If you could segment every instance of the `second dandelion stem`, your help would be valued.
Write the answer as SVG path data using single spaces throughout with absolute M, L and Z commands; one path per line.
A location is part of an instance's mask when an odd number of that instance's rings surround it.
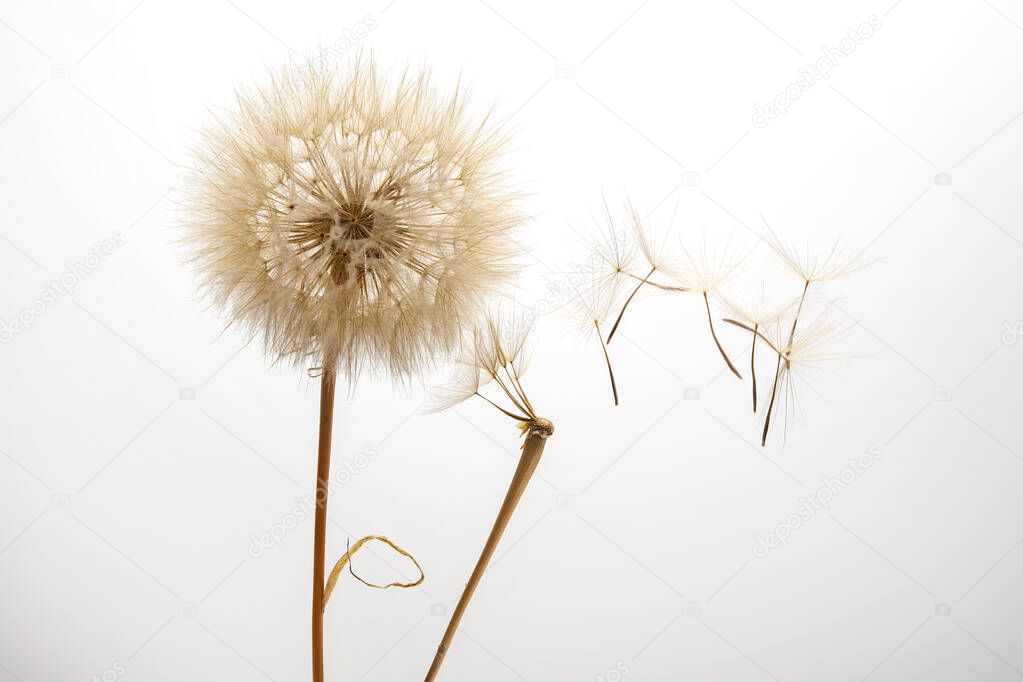
M 550 422 L 543 420 L 534 420 L 535 424 L 531 424 L 522 447 L 522 454 L 497 517 L 484 547 L 469 580 L 466 584 L 424 681 L 430 682 L 436 678 L 442 663 L 469 603 L 524 492 L 541 458 L 547 439 L 551 432 Z

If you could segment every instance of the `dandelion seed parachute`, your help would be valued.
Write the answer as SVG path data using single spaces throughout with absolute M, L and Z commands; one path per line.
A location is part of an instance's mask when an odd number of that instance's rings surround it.
M 723 250 L 708 253 L 705 242 L 695 256 L 681 244 L 686 262 L 685 267 L 675 276 L 685 282 L 688 291 L 702 297 L 712 340 L 729 370 L 741 380 L 743 375 L 735 366 L 718 337 L 714 325 L 710 302 L 711 297 L 720 298 L 720 288 L 732 275 L 742 260 L 731 253 L 730 245 L 726 244 Z
M 858 255 L 845 253 L 837 242 L 823 257 L 810 251 L 809 247 L 802 249 L 781 239 L 764 220 L 770 236 L 764 240 L 786 267 L 806 283 L 832 281 L 861 269 L 870 264 L 861 261 Z
M 590 273 L 583 275 L 583 280 L 572 302 L 573 316 L 588 337 L 595 336 L 600 346 L 608 371 L 613 401 L 616 407 L 619 403 L 619 394 L 610 356 L 604 337 L 604 326 L 618 304 L 623 281 L 620 277 L 611 279 Z

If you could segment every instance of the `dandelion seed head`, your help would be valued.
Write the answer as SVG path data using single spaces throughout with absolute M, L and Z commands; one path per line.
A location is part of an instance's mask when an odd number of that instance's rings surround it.
M 407 71 L 396 78 L 382 73 L 369 59 L 358 58 L 340 72 L 293 64 L 271 78 L 267 86 L 238 92 L 236 107 L 207 128 L 202 135 L 187 201 L 189 215 L 184 239 L 207 294 L 229 319 L 261 339 L 271 358 L 296 364 L 333 364 L 353 381 L 363 367 L 386 371 L 399 380 L 415 375 L 458 346 L 461 328 L 475 324 L 489 296 L 512 275 L 509 233 L 521 222 L 514 193 L 508 191 L 498 164 L 504 138 L 473 119 L 461 92 L 445 98 L 432 87 L 425 71 Z

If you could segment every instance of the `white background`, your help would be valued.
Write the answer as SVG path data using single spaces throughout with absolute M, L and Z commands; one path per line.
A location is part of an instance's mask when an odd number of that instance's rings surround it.
M 0 359 L 0 680 L 307 680 L 311 520 L 304 520 L 255 558 L 250 539 L 292 521 L 297 499 L 312 493 L 317 386 L 299 373 L 272 367 L 200 301 L 174 244 L 179 177 L 206 111 L 229 103 L 234 83 L 260 81 L 266 69 L 325 47 L 340 59 L 370 48 L 384 65 L 427 60 L 442 87 L 468 81 L 480 110 L 492 104 L 519 129 L 511 162 L 529 195 L 523 303 L 538 307 L 580 258 L 575 231 L 589 230 L 604 194 L 614 206 L 627 194 L 653 224 L 664 225 L 677 205 L 676 227 L 688 238 L 753 250 L 750 278 L 772 269 L 760 214 L 784 237 L 823 249 L 839 238 L 874 262 L 870 268 L 815 294 L 847 328 L 840 359 L 799 395 L 801 413 L 787 434 L 760 450 L 745 385 L 723 372 L 696 298 L 642 297 L 612 347 L 624 404 L 612 409 L 598 348 L 559 314 L 542 317 L 526 388 L 557 431 L 448 657 L 443 680 L 1013 680 L 1023 676 L 1021 352 L 1019 163 L 1023 125 L 1023 4 L 1015 0 L 873 3 L 666 2 L 587 3 L 376 0 L 367 2 L 5 2 L 0 5 L 0 271 L 0 320 L 27 317 L 32 328 L 5 336 Z M 424 387 L 394 391 L 387 380 L 367 377 L 337 409 L 335 466 L 371 447 L 375 457 L 331 497 L 328 555 L 339 556 L 348 538 L 383 532 L 414 553 L 428 574 L 421 589 L 379 592 L 343 580 L 327 613 L 329 680 L 420 680 L 485 536 L 515 463 L 515 426 L 480 401 L 441 415 L 423 415 Z M 881 27 L 766 127 L 754 127 L 751 115 L 873 14 Z M 764 559 L 753 556 L 754 537 L 772 531 L 853 458 L 875 446 L 881 457 Z M 47 285 L 117 230 L 127 241 L 58 301 L 28 314 Z M 365 576 L 386 581 L 414 570 L 379 546 L 355 559 Z M 742 335 L 722 330 L 723 339 L 744 364 Z

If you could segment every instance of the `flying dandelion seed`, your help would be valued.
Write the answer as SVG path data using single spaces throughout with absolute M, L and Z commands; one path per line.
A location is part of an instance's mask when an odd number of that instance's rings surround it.
M 653 277 L 657 272 L 665 273 L 671 269 L 671 262 L 666 252 L 667 232 L 655 233 L 648 228 L 630 201 L 626 201 L 625 211 L 628 230 L 619 236 L 608 211 L 608 237 L 604 243 L 615 245 L 627 259 L 623 260 L 622 255 L 613 252 L 602 259 L 608 264 L 623 263 L 607 276 L 623 277 L 635 281 L 636 283 L 622 305 L 613 323 L 606 339 L 606 343 L 610 344 L 624 317 L 626 310 L 645 284 L 661 290 L 678 292 L 687 291 L 685 287 L 666 284 L 654 281 Z M 640 268 L 641 275 L 630 270 L 639 255 L 645 263 Z M 626 241 L 627 247 L 617 245 L 618 240 Z
M 605 199 L 604 204 L 604 223 L 597 228 L 598 239 L 586 235 L 582 240 L 590 253 L 589 267 L 581 273 L 583 284 L 577 289 L 574 302 L 575 318 L 581 321 L 585 329 L 596 334 L 609 375 L 614 405 L 619 405 L 619 395 L 608 347 L 622 322 L 626 311 L 644 285 L 663 291 L 684 292 L 686 288 L 653 280 L 657 271 L 666 272 L 670 266 L 670 261 L 665 254 L 666 235 L 652 235 L 631 203 L 626 200 L 626 228 L 618 227 Z M 604 331 L 612 315 L 616 315 L 605 338 Z
M 685 264 L 677 276 L 680 281 L 684 282 L 688 291 L 700 295 L 703 301 L 711 337 L 719 353 L 730 371 L 741 380 L 742 376 L 730 358 L 719 339 L 714 325 L 710 302 L 711 297 L 717 297 L 720 289 L 734 273 L 742 259 L 733 252 L 729 243 L 719 250 L 709 251 L 705 240 L 698 251 L 693 252 L 681 244 L 681 249 L 685 257 Z
M 849 256 L 836 244 L 822 257 L 813 254 L 808 248 L 802 250 L 783 242 L 764 219 L 770 237 L 765 240 L 785 266 L 802 280 L 803 286 L 792 312 L 790 322 L 774 324 L 774 340 L 768 342 L 777 354 L 775 374 L 762 433 L 761 444 L 765 445 L 780 384 L 787 390 L 787 398 L 791 397 L 792 386 L 791 379 L 792 358 L 796 349 L 802 344 L 804 360 L 811 348 L 817 349 L 823 341 L 833 337 L 834 333 L 824 333 L 818 319 L 806 333 L 802 333 L 799 324 L 803 315 L 811 285 L 817 282 L 829 282 L 840 278 L 866 267 L 867 263 L 862 263 L 857 255 Z
M 616 407 L 619 403 L 618 388 L 603 330 L 607 320 L 619 299 L 622 280 L 591 276 L 584 280 L 573 301 L 574 317 L 581 322 L 587 336 L 594 335 L 600 345 L 608 371 L 613 400 Z
M 806 374 L 811 371 L 822 371 L 825 364 L 843 356 L 827 350 L 846 331 L 831 318 L 827 307 L 817 311 L 808 311 L 805 305 L 790 312 L 794 317 L 797 311 L 802 313 L 803 324 L 792 334 L 788 319 L 781 318 L 769 326 L 767 333 L 763 338 L 777 354 L 775 374 L 770 401 L 762 435 L 762 445 L 766 445 L 766 440 L 771 421 L 771 414 L 778 396 L 782 396 L 782 404 L 785 417 L 782 428 L 783 434 L 787 433 L 789 415 L 794 414 L 798 405 L 796 385 L 801 380 L 808 385 Z

